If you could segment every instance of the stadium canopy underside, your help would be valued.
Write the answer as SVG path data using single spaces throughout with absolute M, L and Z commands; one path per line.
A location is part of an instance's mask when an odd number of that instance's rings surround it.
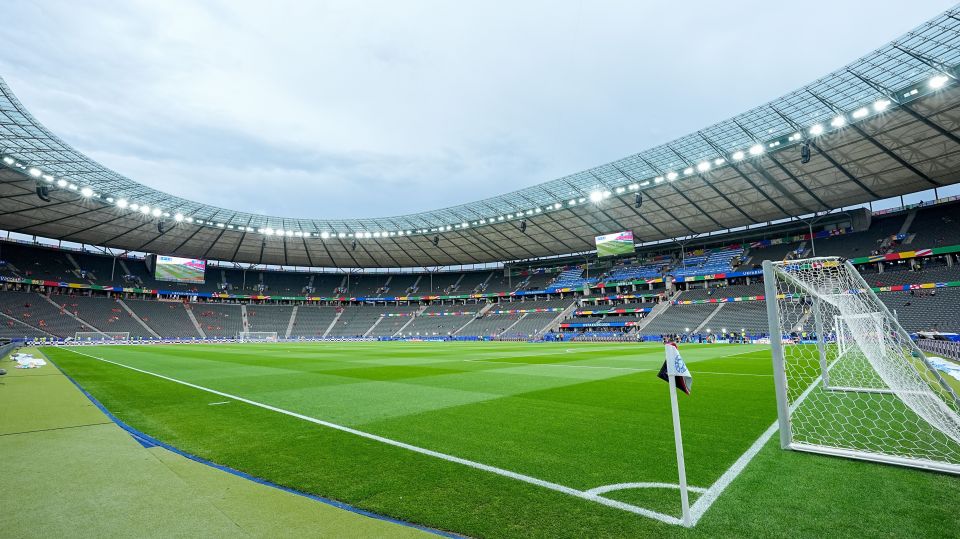
M 500 196 L 435 211 L 384 218 L 338 220 L 281 218 L 234 211 L 176 197 L 137 183 L 91 160 L 52 134 L 30 115 L 0 78 L 0 229 L 118 249 L 229 261 L 298 266 L 353 268 L 444 266 L 518 260 L 591 251 L 595 235 L 632 229 L 639 242 L 677 238 L 820 212 L 960 182 L 960 16 L 956 8 L 942 14 L 895 41 L 805 87 L 742 114 L 673 141 L 605 165 Z M 810 162 L 801 164 L 801 146 L 806 143 L 810 151 Z M 49 202 L 39 198 L 36 186 L 47 186 Z

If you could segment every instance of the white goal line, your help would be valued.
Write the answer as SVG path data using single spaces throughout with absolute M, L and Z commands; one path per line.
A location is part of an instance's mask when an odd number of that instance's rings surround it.
M 614 508 L 643 516 L 668 524 L 680 526 L 684 525 L 681 518 L 676 517 L 627 503 L 603 497 L 601 493 L 624 488 L 628 485 L 638 488 L 678 488 L 665 483 L 627 483 L 598 487 L 584 491 L 523 474 L 421 447 L 309 416 L 189 382 L 78 351 L 68 347 L 63 349 L 92 359 L 158 378 L 285 415 L 378 442 L 436 458 L 492 473 Z M 776 430 L 777 423 L 773 424 L 710 488 L 690 487 L 690 491 L 703 493 L 691 509 L 691 527 L 695 525 L 729 484 L 745 467 Z

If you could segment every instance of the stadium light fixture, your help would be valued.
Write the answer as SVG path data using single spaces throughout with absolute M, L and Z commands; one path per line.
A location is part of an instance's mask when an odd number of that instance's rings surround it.
M 32 167 L 28 169 L 28 174 L 32 177 L 37 178 L 41 176 L 42 175 L 42 171 L 36 168 Z
M 945 75 L 942 74 L 931 77 L 928 82 L 929 87 L 933 89 L 937 89 L 941 88 L 949 81 L 949 77 Z
M 177 222 L 181 222 L 184 220 L 184 216 L 180 213 L 176 213 L 174 216 L 174 220 Z
M 185 220 L 188 223 L 193 223 L 194 221 L 195 220 L 191 217 L 186 217 Z
M 68 187 L 69 190 L 76 191 L 78 190 L 78 187 L 74 184 L 73 183 L 69 183 L 67 187 Z
M 572 199 L 568 201 L 568 205 L 571 206 L 573 206 L 577 204 L 577 201 L 574 199 Z
M 676 172 L 672 171 L 666 174 L 666 179 L 669 181 L 673 181 L 677 179 L 678 178 L 678 174 Z
M 708 171 L 711 167 L 711 164 L 708 162 L 702 162 L 697 165 L 697 170 L 700 172 L 704 172 Z
M 723 165 L 726 161 L 724 158 L 718 158 L 714 160 L 714 164 L 715 166 L 719 166 Z
M 617 187 L 615 190 L 617 194 L 621 194 L 625 192 L 626 189 L 623 187 Z
M 836 117 L 832 120 L 830 125 L 835 128 L 839 128 L 844 126 L 846 123 L 846 118 L 841 115 Z
M 748 151 L 749 151 L 750 155 L 756 156 L 761 154 L 764 152 L 764 148 L 762 144 L 756 144 L 752 146 L 751 146 Z
M 42 177 L 46 182 L 51 183 L 54 181 L 54 177 L 52 175 L 48 174 L 43 174 Z
M 116 201 L 116 206 L 122 209 L 123 209 L 127 208 L 129 204 L 127 200 L 121 198 Z
M 140 212 L 145 215 L 147 215 L 150 213 L 151 209 L 148 205 L 144 205 L 140 206 Z
M 688 167 L 683 170 L 684 175 L 689 175 L 693 174 L 694 170 L 693 167 Z
M 582 197 L 578 198 L 578 203 L 583 203 L 587 201 L 586 197 Z
M 61 179 L 57 181 L 57 185 L 62 188 L 67 186 L 68 182 L 66 180 L 62 179 Z
M 865 107 L 861 107 L 852 113 L 852 117 L 855 119 L 860 119 L 865 117 L 869 114 L 869 110 Z
M 80 192 L 82 196 L 86 198 L 90 198 L 93 194 L 93 190 L 92 189 L 88 187 L 83 187 Z
M 650 181 L 643 181 L 645 182 L 641 182 L 640 186 L 646 186 L 650 185 Z M 662 181 L 662 177 L 661 176 L 659 181 L 663 182 Z
M 599 191 L 592 191 L 589 196 L 591 202 L 597 203 L 603 200 L 603 193 Z
M 8 165 L 13 165 L 15 161 L 14 159 L 8 156 L 4 156 L 6 157 L 3 157 L 3 162 Z
M 887 109 L 891 105 L 891 101 L 886 99 L 882 99 L 877 101 L 873 105 L 873 107 L 876 112 L 881 112 Z
M 739 161 L 745 158 L 745 153 L 742 151 L 737 151 L 732 154 L 732 158 L 736 161 Z
M 154 208 L 152 211 L 152 215 L 155 217 L 160 217 L 162 214 L 163 213 L 161 209 L 159 208 Z M 222 225 L 223 224 L 219 225 L 222 226 Z
M 814 136 L 816 136 L 821 135 L 824 131 L 824 127 L 820 124 L 815 124 L 809 129 L 809 133 Z

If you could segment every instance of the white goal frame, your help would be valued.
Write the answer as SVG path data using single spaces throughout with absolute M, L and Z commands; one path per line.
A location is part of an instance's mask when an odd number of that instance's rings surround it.
M 237 338 L 240 342 L 278 342 L 278 332 L 248 331 L 238 333 Z
M 850 262 L 834 256 L 782 262 L 763 261 L 763 272 L 780 432 L 781 448 L 960 474 L 960 399 Z M 800 339 L 783 339 L 794 333 L 806 334 Z M 796 343 L 803 339 L 816 345 Z
M 130 332 L 117 332 L 105 331 L 101 332 L 95 331 L 90 332 L 75 332 L 74 339 L 78 341 L 91 340 L 105 340 L 126 341 L 130 340 Z

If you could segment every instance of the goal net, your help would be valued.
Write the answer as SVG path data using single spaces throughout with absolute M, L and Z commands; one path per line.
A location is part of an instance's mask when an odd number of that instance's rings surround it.
M 960 402 L 956 393 L 931 364 L 852 265 L 836 257 L 764 263 L 765 290 L 770 329 L 782 447 L 943 471 L 960 474 Z
M 246 342 L 276 342 L 278 339 L 278 332 L 251 332 L 240 332 L 238 335 L 238 340 Z
M 129 332 L 112 332 L 107 331 L 103 332 L 75 332 L 75 340 L 81 341 L 96 340 L 129 340 L 130 336 Z

